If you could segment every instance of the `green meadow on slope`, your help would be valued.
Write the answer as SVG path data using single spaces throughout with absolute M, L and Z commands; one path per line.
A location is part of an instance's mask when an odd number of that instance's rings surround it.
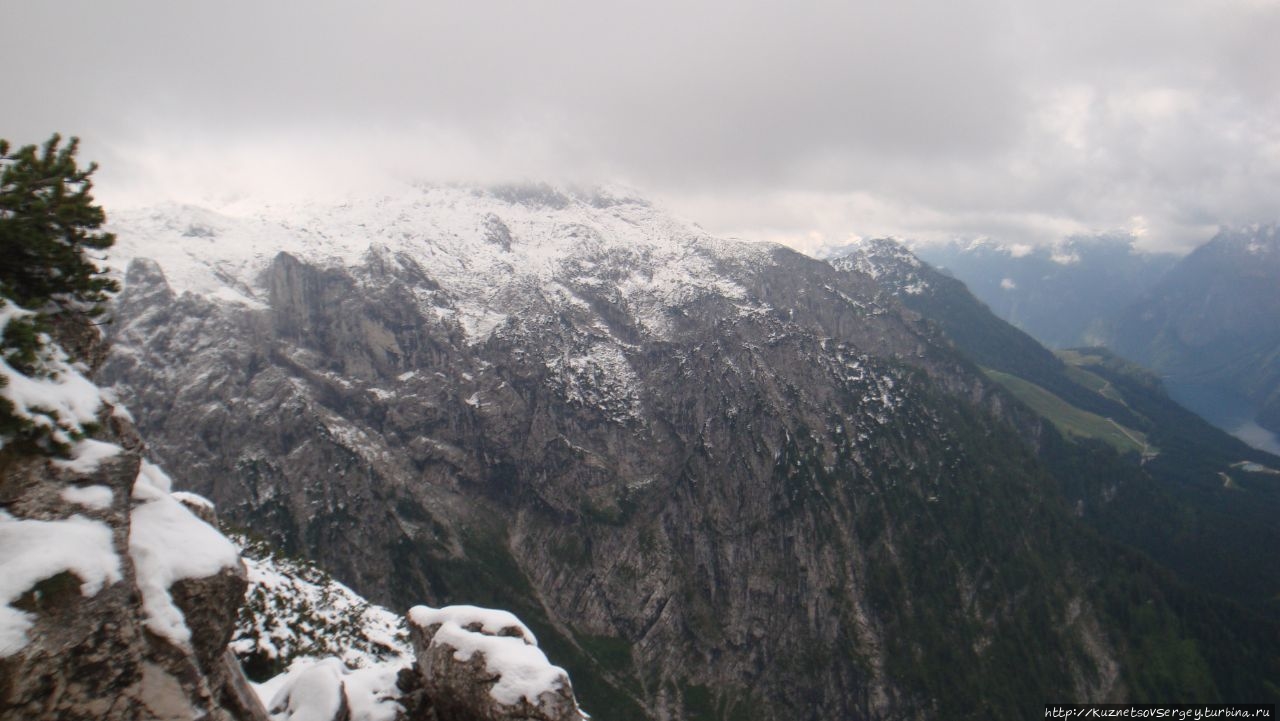
M 1000 383 L 1016 397 L 1039 414 L 1053 423 L 1060 431 L 1069 436 L 1100 439 L 1122 453 L 1133 452 L 1148 455 L 1155 452 L 1141 432 L 1128 428 L 1112 420 L 1078 408 L 1068 403 L 1057 396 L 1030 382 L 1013 375 L 989 369 L 984 369 L 988 376 Z

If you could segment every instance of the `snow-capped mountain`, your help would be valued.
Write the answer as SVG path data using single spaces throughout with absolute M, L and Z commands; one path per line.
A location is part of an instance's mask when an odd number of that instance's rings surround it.
M 423 268 L 435 287 L 414 288 L 419 307 L 459 326 L 469 343 L 481 343 L 510 320 L 550 308 L 584 307 L 590 300 L 586 291 L 608 287 L 613 303 L 625 304 L 644 333 L 658 338 L 671 331 L 667 309 L 712 295 L 744 301 L 748 295 L 719 269 L 763 259 L 770 253 L 768 247 L 719 241 L 692 225 L 675 219 L 620 191 L 598 190 L 571 195 L 546 186 L 519 186 L 484 190 L 427 186 L 398 195 L 356 199 L 336 206 L 294 206 L 232 207 L 225 214 L 181 206 L 116 214 L 112 220 L 123 232 L 110 260 L 121 273 L 133 258 L 149 258 L 160 265 L 172 290 L 262 309 L 271 290 L 261 282 L 264 273 L 280 252 L 317 267 L 354 267 L 374 257 L 408 261 Z M 576 287 L 560 285 L 562 279 L 571 279 Z M 742 312 L 761 309 L 747 305 Z
M 1025 668 L 1013 683 L 1019 699 L 1123 697 L 1146 681 L 1125 674 L 1130 653 L 1103 616 L 1105 579 L 1112 553 L 1059 530 L 1073 523 L 1047 484 L 1001 393 L 938 333 L 863 271 L 839 269 L 783 248 L 719 240 L 626 194 L 534 188 L 420 188 L 339 205 L 205 209 L 172 207 L 113 216 L 125 289 L 114 308 L 114 352 L 103 372 L 135 410 L 156 454 L 234 519 L 291 553 L 303 555 L 382 605 L 481 603 L 516 611 L 572 674 L 583 706 L 617 718 L 930 716 L 940 694 L 960 708 L 982 708 L 985 688 L 1030 647 L 1054 649 L 1043 668 Z M 1046 616 L 1033 623 L 1012 610 L 1029 598 Z M 986 524 L 980 518 L 1041 519 L 1019 524 Z M 948 674 L 927 672 L 947 659 Z
M 785 495 L 770 479 L 780 458 L 814 453 L 795 438 L 805 424 L 853 464 L 874 462 L 861 443 L 884 433 L 917 433 L 897 411 L 915 383 L 890 359 L 900 354 L 944 373 L 953 361 L 929 358 L 912 324 L 875 300 L 871 279 L 852 275 L 813 284 L 804 271 L 826 267 L 780 248 L 719 241 L 638 201 L 544 190 L 430 188 L 343 207 L 291 208 L 238 218 L 183 208 L 114 217 L 122 250 L 115 263 L 130 262 L 112 333 L 116 351 L 104 371 L 143 413 L 156 455 L 180 460 L 195 488 L 290 552 L 303 553 L 382 603 L 489 601 L 518 610 L 538 597 L 537 611 L 584 661 L 645 636 L 636 660 L 688 645 L 689 600 L 671 605 L 678 588 L 712 587 L 712 567 L 685 567 L 704 523 L 749 528 L 802 501 L 798 488 Z M 683 701 L 628 688 L 616 674 L 632 674 L 629 651 L 616 671 L 595 671 L 598 686 L 623 709 Z M 485 558 L 502 576 L 476 575 L 467 559 Z M 702 669 L 682 682 L 706 684 L 725 670 Z M 751 612 L 743 605 L 735 635 L 749 634 Z M 632 591 L 638 576 L 655 590 L 640 596 Z M 754 584 L 745 568 L 734 585 Z M 809 309 L 792 301 L 816 293 Z M 665 522 L 688 531 L 661 531 Z
M 920 295 L 931 289 L 926 278 L 932 271 L 922 270 L 922 262 L 899 241 L 891 238 L 873 238 L 850 244 L 823 248 L 816 256 L 830 262 L 834 267 L 867 275 L 895 294 Z

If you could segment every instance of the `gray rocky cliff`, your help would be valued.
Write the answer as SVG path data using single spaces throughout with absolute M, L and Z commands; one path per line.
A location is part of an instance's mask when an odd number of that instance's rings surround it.
M 617 718 L 933 718 L 943 693 L 981 708 L 982 682 L 1009 673 L 1028 646 L 1054 648 L 1045 665 L 1018 669 L 1031 691 L 1099 701 L 1123 693 L 1113 669 L 1121 651 L 1083 592 L 1089 579 L 1029 448 L 992 412 L 1002 397 L 914 314 L 880 293 L 874 279 L 776 249 L 698 240 L 681 245 L 680 268 L 691 268 L 658 303 L 635 289 L 664 272 L 657 250 L 614 242 L 601 227 L 616 220 L 534 225 L 574 247 L 548 279 L 528 280 L 512 259 L 532 231 L 504 217 L 533 211 L 498 205 L 477 221 L 476 243 L 512 271 L 477 291 L 441 270 L 458 259 L 428 246 L 418 254 L 375 244 L 356 262 L 334 265 L 279 252 L 244 282 L 253 302 L 227 303 L 205 294 L 173 292 L 158 264 L 140 260 L 130 266 L 113 336 L 119 348 L 103 372 L 142 414 L 153 451 L 236 521 L 317 562 L 375 600 L 389 604 L 480 602 L 518 611 L 573 673 L 583 704 Z M 569 199 L 566 206 L 591 218 L 648 217 L 646 209 L 601 209 Z

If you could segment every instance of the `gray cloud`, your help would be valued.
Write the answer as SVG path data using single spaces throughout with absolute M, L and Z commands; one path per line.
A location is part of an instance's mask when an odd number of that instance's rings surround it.
M 713 230 L 806 244 L 857 234 L 892 233 L 930 238 L 966 233 L 1025 243 L 1090 231 L 1137 230 L 1148 245 L 1183 248 L 1206 238 L 1216 224 L 1276 220 L 1280 175 L 1280 3 L 1267 0 L 1013 2 L 1009 0 L 870 2 L 581 2 L 295 2 L 49 2 L 5 4 L 0 63 L 12 69 L 5 93 L 5 137 L 34 142 L 56 129 L 84 137 L 86 155 L 102 160 L 101 196 L 121 203 L 172 194 L 311 192 L 369 182 L 385 171 L 436 179 L 533 178 L 628 181 Z

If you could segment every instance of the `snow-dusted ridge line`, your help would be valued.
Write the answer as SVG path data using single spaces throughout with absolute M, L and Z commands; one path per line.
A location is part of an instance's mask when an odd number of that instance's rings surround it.
M 714 271 L 717 261 L 761 261 L 770 247 L 715 239 L 693 224 L 676 219 L 630 196 L 563 192 L 535 188 L 526 198 L 509 189 L 474 189 L 454 187 L 406 187 L 399 194 L 357 198 L 341 204 L 244 205 L 221 212 L 181 205 L 116 212 L 111 216 L 111 228 L 119 236 L 108 262 L 120 276 L 130 260 L 146 257 L 158 263 L 175 293 L 189 292 L 215 300 L 261 310 L 267 297 L 260 274 L 281 251 L 321 268 L 358 266 L 371 252 L 408 258 L 427 270 L 454 304 L 447 308 L 470 337 L 481 341 L 502 325 L 512 309 L 504 298 L 523 296 L 530 288 L 548 288 L 555 279 L 566 276 L 585 286 L 601 280 L 591 276 L 597 258 L 625 256 L 633 274 L 615 284 L 655 333 L 664 327 L 660 315 L 650 311 L 708 293 L 740 298 L 744 291 Z

